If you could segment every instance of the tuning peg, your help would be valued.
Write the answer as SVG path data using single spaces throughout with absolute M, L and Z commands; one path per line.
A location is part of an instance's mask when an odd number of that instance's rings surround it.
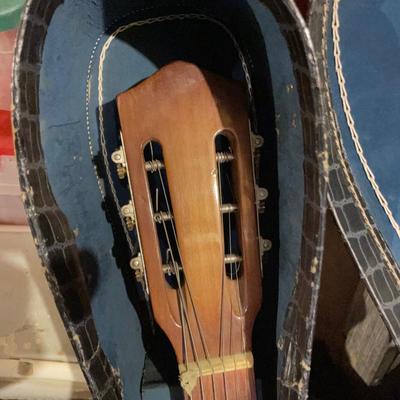
M 176 263 L 170 262 L 172 263 L 166 264 L 164 264 L 162 268 L 164 273 L 169 276 L 176 275 L 177 270 L 178 271 L 180 272 L 183 270 L 182 266 Z
M 264 201 L 267 199 L 268 195 L 269 194 L 267 189 L 262 187 L 260 187 L 256 185 L 256 198 L 258 203 L 262 202 L 260 201 Z
M 253 149 L 257 149 L 263 146 L 264 142 L 264 138 L 260 135 L 254 134 L 252 131 L 251 136 L 252 145 Z
M 132 258 L 130 262 L 130 266 L 133 270 L 135 274 L 136 279 L 140 282 L 144 281 L 144 270 L 142 257 L 141 253 L 138 253 L 138 255 L 136 257 Z
M 173 218 L 172 214 L 169 212 L 161 211 L 159 212 L 154 214 L 154 221 L 157 223 L 163 223 L 163 222 L 172 220 Z
M 161 170 L 165 168 L 163 161 L 162 161 L 155 159 L 154 160 L 148 161 L 145 162 L 145 168 L 147 172 L 149 172 L 153 173 Z
M 255 185 L 256 193 L 256 200 L 258 211 L 260 214 L 264 212 L 265 208 L 265 200 L 267 199 L 268 195 L 269 194 L 267 189 L 259 186 Z
M 124 179 L 127 173 L 125 156 L 124 151 L 122 147 L 120 147 L 120 148 L 112 153 L 111 157 L 112 161 L 116 164 L 117 174 L 119 178 L 120 179 Z
M 121 207 L 121 211 L 125 221 L 128 230 L 131 231 L 135 228 L 136 222 L 136 220 L 133 206 L 132 201 L 129 201 L 129 203 Z
M 223 214 L 228 213 L 233 213 L 238 211 L 238 206 L 237 204 L 225 203 L 220 206 L 220 210 Z
M 260 249 L 261 257 L 263 256 L 265 252 L 270 251 L 272 247 L 272 243 L 270 240 L 260 237 Z
M 216 155 L 216 159 L 217 163 L 221 163 L 220 164 L 229 162 L 233 160 L 234 160 L 234 155 L 230 152 L 217 152 Z
M 224 257 L 224 263 L 227 264 L 241 263 L 243 259 L 242 258 L 240 255 L 234 254 L 226 254 Z

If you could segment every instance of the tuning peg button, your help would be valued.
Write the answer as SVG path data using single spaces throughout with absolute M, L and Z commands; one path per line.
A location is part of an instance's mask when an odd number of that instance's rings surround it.
M 257 149 L 263 146 L 264 142 L 264 138 L 260 135 L 259 135 L 252 133 L 251 136 L 252 143 L 253 147 L 253 149 Z
M 136 279 L 139 281 L 143 281 L 144 275 L 144 267 L 141 253 L 138 253 L 138 254 L 136 257 L 132 258 L 130 262 L 130 266 L 134 272 L 135 274 Z
M 264 253 L 270 251 L 272 247 L 272 242 L 270 240 L 262 238 L 260 238 L 260 249 L 261 255 L 262 257 Z
M 263 201 L 267 199 L 268 195 L 268 190 L 266 188 L 258 187 L 258 186 L 256 187 L 257 193 L 257 200 L 259 201 Z
M 129 201 L 129 203 L 121 207 L 121 211 L 125 221 L 128 230 L 131 231 L 135 228 L 136 222 L 136 220 L 133 206 L 132 201 Z
M 111 156 L 112 161 L 116 164 L 117 168 L 117 174 L 119 178 L 120 179 L 124 179 L 126 176 L 127 171 L 126 168 L 126 161 L 124 151 L 122 147 L 120 147 L 120 148 L 112 153 Z

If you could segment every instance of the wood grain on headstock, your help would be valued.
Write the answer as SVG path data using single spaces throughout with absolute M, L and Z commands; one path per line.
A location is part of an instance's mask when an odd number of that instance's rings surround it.
M 138 225 L 154 317 L 172 343 L 179 364 L 244 353 L 251 351 L 251 337 L 253 324 L 261 302 L 261 280 L 255 192 L 252 168 L 252 154 L 248 122 L 246 96 L 241 86 L 185 62 L 175 62 L 165 67 L 135 87 L 118 96 L 117 101 L 130 183 L 133 193 Z M 160 254 L 144 156 L 144 148 L 151 140 L 161 145 L 184 278 L 181 283 L 181 290 L 173 288 L 167 283 L 162 267 L 163 262 Z M 236 201 L 238 205 L 237 220 L 242 261 L 239 279 L 230 279 L 225 272 L 224 232 L 220 208 L 218 173 L 216 158 L 215 136 L 222 131 L 228 136 L 234 157 L 232 164 Z M 216 374 L 199 379 L 192 393 L 191 399 L 255 399 L 254 378 L 252 368 Z

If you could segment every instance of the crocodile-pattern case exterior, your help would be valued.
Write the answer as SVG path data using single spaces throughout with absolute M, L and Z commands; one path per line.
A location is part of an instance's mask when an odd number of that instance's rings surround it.
M 14 109 L 13 120 L 16 152 L 20 174 L 22 197 L 38 253 L 44 266 L 47 279 L 73 347 L 94 398 L 108 400 L 116 400 L 121 398 L 119 377 L 114 373 L 100 346 L 90 307 L 87 285 L 77 252 L 73 233 L 65 217 L 57 205 L 48 182 L 41 145 L 39 120 L 38 93 L 42 48 L 48 25 L 55 10 L 62 1 L 58 0 L 53 1 L 41 0 L 39 1 L 28 1 L 22 20 L 17 40 L 15 63 L 13 74 L 13 95 Z
M 290 2 L 271 1 L 267 3 L 275 14 L 290 49 L 295 74 L 299 87 L 303 126 L 305 160 L 304 164 L 305 182 L 305 204 L 303 220 L 303 232 L 301 258 L 297 274 L 297 279 L 292 300 L 288 307 L 287 314 L 284 324 L 284 333 L 278 341 L 278 348 L 283 354 L 282 368 L 278 377 L 278 399 L 306 399 L 308 395 L 308 384 L 310 375 L 312 346 L 319 289 L 323 248 L 323 242 L 325 223 L 325 205 L 327 174 L 327 153 L 321 93 L 322 89 L 313 49 L 308 30 L 296 7 Z

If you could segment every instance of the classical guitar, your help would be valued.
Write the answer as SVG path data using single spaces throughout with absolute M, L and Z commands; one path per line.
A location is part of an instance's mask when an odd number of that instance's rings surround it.
M 112 155 L 122 178 L 126 172 L 133 200 L 123 209 L 130 228 L 137 228 L 141 252 L 130 262 L 138 278 L 143 280 L 148 290 L 155 319 L 166 334 L 174 349 L 179 366 L 180 380 L 186 398 L 207 400 L 230 399 L 244 400 L 256 398 L 251 338 L 254 321 L 261 303 L 261 273 L 260 250 L 263 246 L 258 233 L 258 208 L 267 195 L 266 191 L 255 184 L 252 156 L 263 139 L 250 132 L 246 94 L 241 85 L 203 70 L 192 64 L 178 61 L 164 67 L 148 79 L 118 96 L 117 101 L 123 147 Z

